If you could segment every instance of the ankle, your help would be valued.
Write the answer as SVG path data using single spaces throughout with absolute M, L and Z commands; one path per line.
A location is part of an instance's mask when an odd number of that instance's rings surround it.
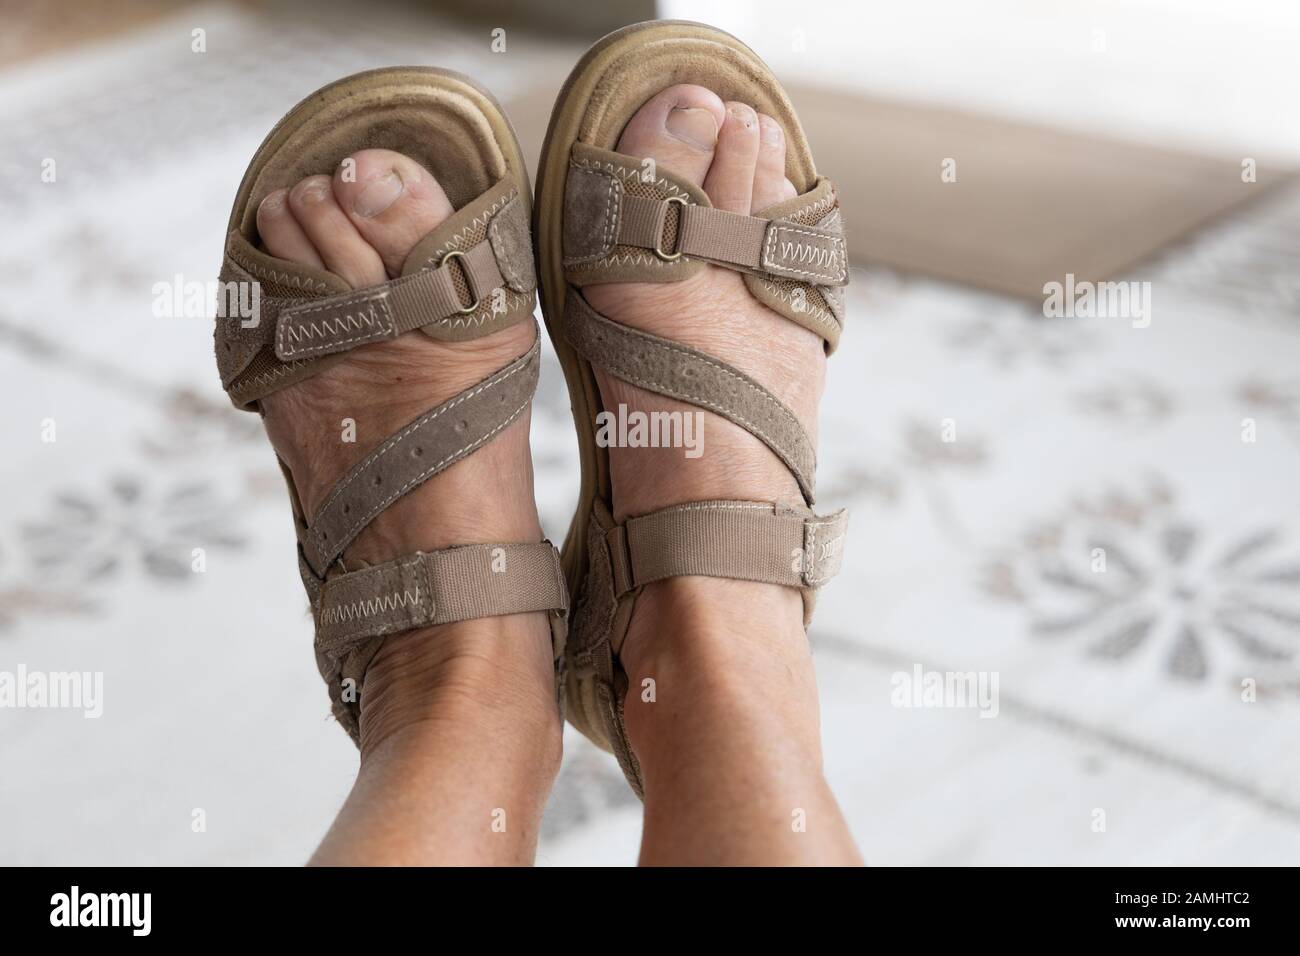
M 426 628 L 386 639 L 368 668 L 362 692 L 361 731 L 362 759 L 397 740 L 416 744 L 450 725 L 473 725 L 513 741 L 542 763 L 558 765 L 562 727 L 557 706 L 549 623 L 545 615 L 534 613 L 472 620 Z
M 627 637 L 618 655 L 631 676 L 633 670 L 648 672 L 656 668 L 687 666 L 703 680 L 725 679 L 735 667 L 759 655 L 806 659 L 808 652 L 802 621 L 802 600 L 797 590 L 776 585 L 699 576 L 671 578 L 648 585 L 636 601 Z
M 757 743 L 776 733 L 819 767 L 818 705 L 811 657 L 802 622 L 802 601 L 797 591 L 773 585 L 699 577 L 674 578 L 649 586 L 638 599 L 619 659 L 630 682 L 624 709 L 630 742 L 643 763 L 657 761 L 655 749 L 682 738 L 663 726 L 664 722 L 689 721 L 697 743 L 714 736 L 735 741 L 737 734 Z

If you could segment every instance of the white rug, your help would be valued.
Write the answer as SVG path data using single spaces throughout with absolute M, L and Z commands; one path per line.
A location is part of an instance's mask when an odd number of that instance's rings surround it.
M 828 773 L 868 860 L 880 864 L 1093 864 L 1296 863 L 1300 854 L 1300 292 L 1300 194 L 1209 233 L 1133 278 L 1153 283 L 1151 326 L 1120 319 L 1044 319 L 1023 305 L 957 288 L 878 274 L 855 277 L 849 330 L 832 366 L 822 440 L 822 505 L 854 510 L 844 575 L 824 593 L 812 635 L 821 683 Z M 229 205 L 247 160 L 270 125 L 305 93 L 350 71 L 398 62 L 435 63 L 472 73 L 507 99 L 526 80 L 532 51 L 522 38 L 495 57 L 482 39 L 407 29 L 400 21 L 360 37 L 312 23 L 271 30 L 238 10 L 214 5 L 84 54 L 0 73 L 1 164 L 0 367 L 5 412 L 0 418 L 0 670 L 104 672 L 103 715 L 0 708 L 0 862 L 43 864 L 297 864 L 308 857 L 350 787 L 357 753 L 327 717 L 280 479 L 256 418 L 231 411 L 212 367 L 210 321 L 153 317 L 154 282 L 215 277 Z M 541 864 L 627 864 L 635 861 L 640 809 L 611 759 L 571 734 L 539 854 Z M 575 497 L 576 459 L 563 382 L 553 360 L 544 371 L 533 427 L 544 526 L 561 538 Z M 902 707 L 897 675 L 975 671 L 998 681 L 995 708 Z M 194 26 L 207 29 L 207 54 L 189 52 Z M 56 159 L 57 182 L 41 182 L 42 161 Z M 205 549 L 206 571 L 192 572 L 193 548 Z

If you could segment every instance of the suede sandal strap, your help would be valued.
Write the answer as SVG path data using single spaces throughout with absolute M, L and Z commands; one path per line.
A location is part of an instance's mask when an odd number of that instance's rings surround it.
M 299 526 L 299 541 L 303 557 L 313 573 L 320 578 L 364 528 L 390 504 L 426 480 L 480 448 L 521 415 L 527 407 L 537 386 L 540 350 L 540 336 L 529 351 L 488 378 L 426 412 L 394 433 L 339 480 L 310 522 Z
M 848 512 L 841 510 L 821 518 L 807 510 L 771 503 L 723 500 L 698 502 L 674 506 L 649 515 L 631 518 L 606 533 L 615 597 L 620 597 L 651 582 L 677 576 L 697 575 L 777 584 L 799 588 L 818 588 L 840 571 Z
M 334 657 L 342 657 L 359 641 L 421 627 L 478 618 L 541 611 L 567 615 L 568 597 L 558 553 L 549 541 L 534 544 L 512 543 L 466 545 L 432 552 L 421 552 L 393 561 L 337 575 L 326 581 L 313 605 L 316 622 L 316 651 Z
M 565 338 L 584 359 L 606 369 L 619 378 L 657 393 L 708 409 L 741 426 L 765 443 L 793 473 L 808 505 L 814 502 L 816 459 L 811 440 L 793 412 L 766 388 L 738 369 L 714 357 L 676 342 L 611 321 L 592 308 L 578 289 L 568 289 L 565 313 Z
M 372 342 L 391 340 L 404 333 L 460 315 L 472 314 L 504 281 L 491 244 L 486 238 L 463 252 L 447 252 L 438 266 L 358 291 L 295 304 L 281 310 L 276 323 L 275 354 L 281 361 L 338 353 Z M 460 272 L 472 298 L 466 302 L 457 287 L 456 272 Z

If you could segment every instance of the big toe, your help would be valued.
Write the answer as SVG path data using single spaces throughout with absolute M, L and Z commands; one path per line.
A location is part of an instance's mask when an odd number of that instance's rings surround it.
M 335 199 L 356 230 L 379 255 L 389 276 L 398 276 L 410 250 L 428 233 L 452 214 L 453 209 L 442 187 L 428 170 L 407 156 L 386 149 L 365 149 L 344 160 L 335 171 L 332 184 Z
M 713 159 L 719 133 L 725 119 L 725 108 L 720 98 L 710 90 L 694 85 L 678 85 L 662 91 L 641 106 L 626 125 L 617 147 L 620 152 L 652 161 L 666 170 L 697 185 L 703 185 Z M 654 169 L 648 169 L 649 175 L 656 176 Z

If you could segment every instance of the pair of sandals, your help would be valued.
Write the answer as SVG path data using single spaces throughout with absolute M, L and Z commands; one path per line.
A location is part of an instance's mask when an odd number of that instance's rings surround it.
M 339 557 L 371 520 L 404 494 L 487 443 L 526 410 L 537 385 L 540 339 L 524 356 L 397 430 L 339 480 L 315 514 L 307 516 L 286 468 L 298 537 L 300 570 L 316 623 L 315 652 L 338 721 L 359 742 L 362 685 L 367 667 L 386 636 L 426 626 L 490 616 L 547 611 L 551 624 L 559 704 L 579 731 L 616 756 L 635 792 L 642 793 L 641 774 L 625 735 L 623 705 L 628 679 L 618 660 L 636 597 L 647 584 L 674 576 L 699 575 L 772 583 L 801 589 L 808 624 L 817 589 L 839 571 L 847 514 L 814 515 L 815 456 L 810 439 L 791 411 L 752 377 L 710 355 L 612 321 L 589 306 L 580 288 L 598 282 L 681 282 L 711 263 L 738 271 L 757 300 L 836 347 L 842 325 L 848 266 L 838 198 L 830 181 L 818 176 L 791 103 L 765 64 L 740 41 L 714 28 L 682 21 L 630 26 L 603 39 L 583 57 L 559 93 L 542 152 L 535 207 L 518 141 L 496 100 L 464 76 L 432 68 L 392 68 L 363 73 L 329 85 L 301 102 L 270 131 L 244 176 L 232 210 L 221 280 L 261 284 L 259 322 L 218 321 L 214 341 L 222 384 L 237 408 L 257 411 L 260 399 L 339 362 L 354 348 L 417 331 L 441 341 L 467 341 L 531 319 L 539 280 L 546 324 L 567 381 L 581 449 L 580 502 L 561 552 L 548 542 L 473 543 L 348 570 Z M 256 209 L 266 194 L 337 167 L 343 158 L 368 147 L 404 152 L 433 172 L 457 211 L 416 244 L 396 279 L 356 291 L 334 273 L 272 257 L 257 248 Z M 601 402 L 593 366 L 643 388 L 717 413 L 757 436 L 787 465 L 803 493 L 802 503 L 702 500 L 615 522 L 607 451 L 595 441 Z M 787 132 L 787 175 L 800 195 L 750 216 L 714 209 L 700 187 L 613 150 L 628 119 L 669 81 L 703 86 L 774 117 Z

